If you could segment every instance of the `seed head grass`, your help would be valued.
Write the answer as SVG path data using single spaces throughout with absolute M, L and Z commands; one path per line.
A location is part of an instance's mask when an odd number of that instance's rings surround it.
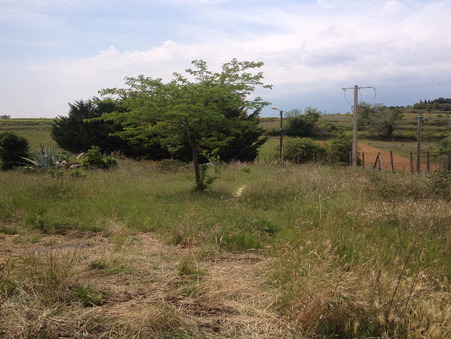
M 240 337 L 273 338 L 322 337 L 443 338 L 451 335 L 450 280 L 451 212 L 449 195 L 450 173 L 411 174 L 311 165 L 232 164 L 224 168 L 212 186 L 202 194 L 194 191 L 192 173 L 184 168 L 162 167 L 152 162 L 138 162 L 122 159 L 116 169 L 109 171 L 89 171 L 85 177 L 61 176 L 17 171 L 0 173 L 0 234 L 1 250 L 0 331 L 7 337 L 176 337 Z

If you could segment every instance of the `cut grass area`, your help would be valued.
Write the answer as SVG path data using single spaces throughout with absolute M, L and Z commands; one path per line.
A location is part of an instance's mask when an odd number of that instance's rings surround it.
M 235 164 L 226 168 L 208 191 L 202 194 L 193 191 L 193 174 L 189 172 L 164 173 L 154 163 L 122 160 L 115 171 L 91 171 L 86 178 L 54 177 L 44 174 L 27 174 L 20 171 L 0 173 L 0 222 L 3 268 L 0 277 L 0 301 L 4 299 L 0 314 L 0 331 L 11 337 L 42 336 L 55 337 L 75 332 L 85 336 L 124 337 L 287 337 L 446 337 L 451 331 L 451 302 L 449 293 L 451 237 L 450 173 L 439 172 L 417 175 L 311 165 L 281 166 Z M 13 256 L 7 261 L 9 249 Z

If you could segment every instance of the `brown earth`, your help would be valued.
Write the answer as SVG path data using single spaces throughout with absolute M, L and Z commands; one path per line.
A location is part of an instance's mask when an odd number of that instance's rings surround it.
M 370 146 L 364 143 L 358 143 L 358 150 L 362 159 L 362 152 L 364 152 L 365 160 L 365 168 L 368 168 L 372 165 L 379 169 L 379 164 L 375 165 L 378 153 L 382 154 L 381 155 L 382 163 L 382 169 L 387 170 L 391 170 L 391 160 L 389 151 L 384 150 Z M 410 159 L 406 157 L 393 153 L 394 171 L 411 171 Z M 426 163 L 421 162 L 421 171 L 426 171 L 427 167 Z M 413 162 L 414 170 L 416 170 L 416 155 L 413 155 Z M 435 166 L 431 164 L 429 169 L 433 170 Z

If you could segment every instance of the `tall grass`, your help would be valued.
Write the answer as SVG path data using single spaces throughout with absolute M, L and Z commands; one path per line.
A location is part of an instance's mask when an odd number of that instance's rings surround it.
M 451 271 L 451 231 L 450 180 L 449 173 L 416 175 L 310 165 L 296 166 L 243 165 L 237 164 L 227 167 L 208 191 L 201 193 L 194 192 L 192 173 L 181 169 L 177 172 L 162 172 L 154 163 L 122 160 L 114 171 L 93 171 L 83 178 L 76 178 L 69 175 L 54 178 L 46 174 L 14 172 L 0 173 L 0 230 L 5 233 L 25 234 L 33 230 L 45 233 L 64 233 L 71 230 L 111 233 L 118 226 L 136 231 L 153 232 L 170 244 L 200 248 L 209 253 L 254 251 L 274 258 L 269 279 L 261 282 L 276 292 L 273 305 L 281 315 L 286 316 L 305 336 L 376 337 L 445 337 L 451 333 L 450 285 Z M 82 283 L 78 289 L 83 292 L 87 287 Z

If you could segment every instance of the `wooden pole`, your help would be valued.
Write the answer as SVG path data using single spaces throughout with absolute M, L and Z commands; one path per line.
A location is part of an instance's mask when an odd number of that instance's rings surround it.
M 363 151 L 362 154 L 362 169 L 365 169 L 365 155 Z
M 394 171 L 394 166 L 393 153 L 394 152 L 390 151 L 390 155 L 391 167 L 393 173 Z
M 411 150 L 410 153 L 410 161 L 411 173 L 414 173 L 413 159 L 413 155 Z
M 427 171 L 429 174 L 430 168 L 430 158 L 429 151 L 428 149 L 426 153 L 427 161 Z
M 421 129 L 422 121 L 423 117 L 421 111 L 418 116 L 418 120 L 417 137 L 417 172 L 420 173 L 421 169 Z
M 448 171 L 451 171 L 451 150 L 449 151 L 448 152 Z
M 382 170 L 383 169 L 381 155 L 382 154 L 378 153 L 379 163 L 379 169 Z
M 373 167 L 375 170 L 377 167 L 378 162 L 380 154 L 379 152 L 375 160 Z
M 356 167 L 357 165 L 357 135 L 358 127 L 357 123 L 358 107 L 358 85 L 354 85 L 354 100 L 353 121 L 353 130 L 352 151 L 352 166 Z
M 284 111 L 280 110 L 280 161 L 282 164 L 284 160 L 283 149 L 283 112 Z

